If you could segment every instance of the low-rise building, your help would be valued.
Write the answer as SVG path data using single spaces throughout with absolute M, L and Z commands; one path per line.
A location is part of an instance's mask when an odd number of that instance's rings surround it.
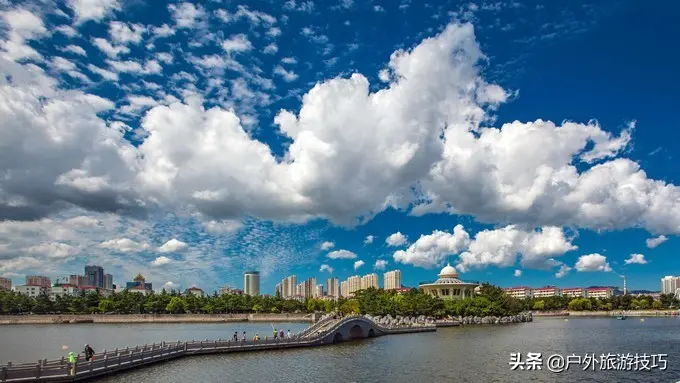
M 406 287 L 402 287 L 398 288 L 392 289 L 392 291 L 395 291 L 398 295 L 405 294 L 411 291 L 414 288 Z
M 559 296 L 561 295 L 561 291 L 558 287 L 552 286 L 546 286 L 541 288 L 533 289 L 532 294 L 533 297 L 536 298 L 548 297 Z
M 153 293 L 153 290 L 148 289 L 142 286 L 136 286 L 131 288 L 127 288 L 123 291 L 126 291 L 132 293 L 139 293 L 145 295 L 149 295 Z
M 153 290 L 152 283 L 149 283 L 145 282 L 145 278 L 142 274 L 138 274 L 134 279 L 132 282 L 127 282 L 126 285 L 126 289 L 130 289 L 138 287 L 141 287 L 147 290 Z
M 15 287 L 15 291 L 23 295 L 34 298 L 39 296 L 43 292 L 49 295 L 51 288 L 38 285 L 20 285 Z
M 573 288 L 562 288 L 562 295 L 568 297 L 585 297 L 587 296 L 586 289 L 581 287 L 577 287 Z
M 587 288 L 587 296 L 593 298 L 609 298 L 613 296 L 614 294 L 614 288 L 608 287 L 595 287 L 591 288 Z
M 220 288 L 219 295 L 227 295 L 234 294 L 243 295 L 243 293 L 244 293 L 242 289 L 239 289 L 228 286 L 223 286 L 225 287 Z
M 186 294 L 192 294 L 195 296 L 199 297 L 203 297 L 205 294 L 203 290 L 197 287 L 192 287 L 188 289 L 187 288 Z
M 518 299 L 523 299 L 532 297 L 532 290 L 530 287 L 524 286 L 519 286 L 515 287 L 505 288 L 504 290 L 507 295 Z
M 73 296 L 78 295 L 80 291 L 79 287 L 69 284 L 60 284 L 51 287 L 49 295 L 52 300 L 54 300 L 58 297 L 69 296 Z
M 105 297 L 107 297 L 111 295 L 114 291 L 115 290 L 112 290 L 101 288 L 94 286 L 81 286 L 80 289 L 84 294 L 87 294 L 93 292 L 97 292 L 101 295 Z
M 448 264 L 438 274 L 439 278 L 433 282 L 424 282 L 419 285 L 420 289 L 427 294 L 447 300 L 463 299 L 473 297 L 475 292 L 475 288 L 479 286 L 479 284 L 474 282 L 467 282 L 459 279 L 459 275 L 456 269 Z

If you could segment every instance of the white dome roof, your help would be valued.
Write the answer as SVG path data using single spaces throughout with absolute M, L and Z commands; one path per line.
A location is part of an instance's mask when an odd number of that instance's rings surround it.
M 455 268 L 451 266 L 447 262 L 447 266 L 446 266 L 440 271 L 439 276 L 442 277 L 454 277 L 454 278 L 458 276 L 458 273 Z

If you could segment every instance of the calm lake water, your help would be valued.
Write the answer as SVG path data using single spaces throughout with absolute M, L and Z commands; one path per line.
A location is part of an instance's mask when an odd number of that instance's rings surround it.
M 680 378 L 680 318 L 646 318 L 643 322 L 636 318 L 620 321 L 610 318 L 537 318 L 534 323 L 493 326 L 442 328 L 433 333 L 388 336 L 316 348 L 190 357 L 104 378 L 100 382 L 371 382 L 607 382 L 677 382 Z M 98 349 L 165 340 L 227 337 L 235 331 L 248 331 L 249 336 L 255 332 L 268 335 L 271 331 L 270 324 L 201 324 L 0 326 L 0 361 L 60 356 L 60 345 L 74 343 L 79 350 L 84 342 L 90 342 Z M 583 371 L 581 366 L 572 365 L 567 372 L 554 373 L 547 370 L 545 365 L 548 355 L 555 354 L 572 355 L 619 353 L 667 354 L 667 371 Z M 543 354 L 544 365 L 541 371 L 511 371 L 509 364 L 512 352 L 539 352 Z M 307 325 L 299 324 L 275 325 L 296 332 Z

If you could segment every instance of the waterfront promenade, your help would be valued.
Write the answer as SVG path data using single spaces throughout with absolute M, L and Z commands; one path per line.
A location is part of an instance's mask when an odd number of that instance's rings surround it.
M 425 332 L 437 331 L 434 324 L 414 324 L 386 327 L 362 316 L 350 316 L 339 319 L 325 318 L 315 323 L 290 339 L 273 339 L 265 336 L 260 341 L 248 340 L 233 341 L 224 339 L 210 340 L 199 340 L 155 343 L 106 351 L 96 354 L 93 361 L 85 361 L 80 354 L 72 372 L 66 358 L 51 360 L 41 360 L 34 363 L 10 364 L 0 367 L 0 382 L 64 382 L 81 381 L 104 375 L 113 374 L 138 367 L 170 360 L 186 356 L 208 354 L 265 350 L 275 350 L 326 345 L 350 340 L 394 334 Z

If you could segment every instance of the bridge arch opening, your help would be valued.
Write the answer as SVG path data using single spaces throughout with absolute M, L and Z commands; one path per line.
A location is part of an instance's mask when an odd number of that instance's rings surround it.
M 344 340 L 342 334 L 340 332 L 336 332 L 333 338 L 333 343 L 338 343 L 343 341 Z
M 358 324 L 353 326 L 352 326 L 349 331 L 349 338 L 352 339 L 360 339 L 365 337 L 363 328 L 359 325 Z
M 375 337 L 375 333 L 374 329 L 371 328 L 368 333 L 368 337 L 370 338 Z

